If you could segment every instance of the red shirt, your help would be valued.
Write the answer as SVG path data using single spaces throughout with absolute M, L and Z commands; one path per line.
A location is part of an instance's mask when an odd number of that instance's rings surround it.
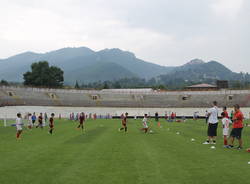
M 79 119 L 80 119 L 80 123 L 83 123 L 85 120 L 85 116 L 83 115 L 81 115 Z
M 233 129 L 234 128 L 243 128 L 243 121 L 244 117 L 241 111 L 237 111 L 239 112 L 235 112 L 234 117 Z
M 39 123 L 42 123 L 43 118 L 44 117 L 40 116 L 38 118 Z
M 54 124 L 54 119 L 52 117 L 48 120 L 50 121 L 50 126 L 53 126 Z
M 227 111 L 226 110 L 224 111 L 225 117 L 229 119 L 229 116 Z
M 122 120 L 122 124 L 126 125 L 125 124 L 127 123 L 127 117 L 125 115 Z

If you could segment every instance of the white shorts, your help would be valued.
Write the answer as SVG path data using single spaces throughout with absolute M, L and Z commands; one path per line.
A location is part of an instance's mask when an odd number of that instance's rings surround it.
M 229 128 L 224 128 L 223 130 L 223 134 L 224 136 L 228 136 L 229 134 Z
M 16 125 L 16 127 L 17 131 L 22 130 L 22 126 L 20 125 Z

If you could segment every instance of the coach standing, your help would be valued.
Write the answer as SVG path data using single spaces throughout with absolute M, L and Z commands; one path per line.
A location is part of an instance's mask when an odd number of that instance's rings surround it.
M 212 108 L 208 110 L 208 129 L 207 131 L 208 137 L 207 141 L 202 144 L 216 144 L 217 129 L 218 125 L 218 112 L 217 101 L 215 101 L 213 102 L 213 106 Z
M 233 118 L 233 128 L 230 135 L 230 143 L 232 144 L 228 145 L 228 148 L 233 148 L 234 138 L 238 139 L 239 145 L 237 148 L 238 149 L 242 149 L 242 145 L 243 143 L 241 137 L 243 126 L 243 121 L 244 117 L 241 111 L 240 112 L 240 107 L 237 103 L 235 106 L 234 104 L 234 108 L 235 112 Z

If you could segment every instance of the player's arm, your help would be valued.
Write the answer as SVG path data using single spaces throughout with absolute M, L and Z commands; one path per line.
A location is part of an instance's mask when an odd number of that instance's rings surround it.
M 212 113 L 211 110 L 208 110 L 207 114 L 207 118 L 208 116 L 209 118 Z

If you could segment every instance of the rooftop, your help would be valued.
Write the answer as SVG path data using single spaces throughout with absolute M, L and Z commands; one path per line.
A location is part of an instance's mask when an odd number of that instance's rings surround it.
M 201 83 L 203 84 L 199 84 L 186 87 L 188 88 L 217 88 L 217 86 L 209 84 Z

